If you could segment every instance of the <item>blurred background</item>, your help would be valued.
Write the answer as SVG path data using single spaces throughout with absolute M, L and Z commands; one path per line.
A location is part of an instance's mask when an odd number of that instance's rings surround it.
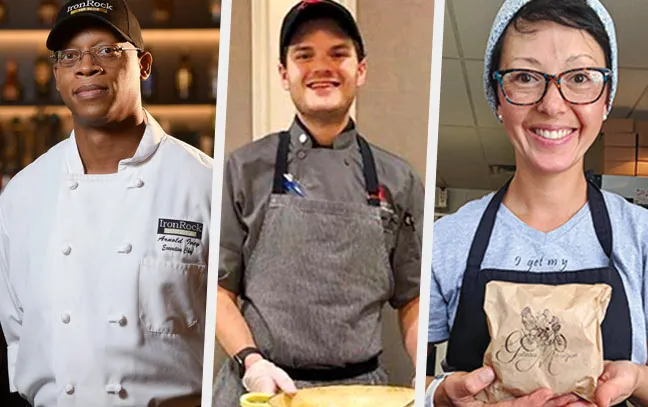
M 213 149 L 221 0 L 126 0 L 140 22 L 146 47 L 153 55 L 153 69 L 151 78 L 142 85 L 144 105 L 168 133 L 197 147 L 212 157 Z M 12 177 L 55 144 L 68 137 L 72 127 L 70 111 L 63 105 L 55 86 L 48 51 L 45 46 L 46 37 L 59 9 L 66 2 L 58 0 L 0 0 L 0 192 Z M 5 335 L 0 334 L 0 407 L 28 406 L 16 393 L 10 395 L 8 388 Z
M 130 0 L 129 5 L 141 24 L 146 47 L 154 56 L 152 76 L 142 86 L 144 105 L 167 132 L 199 148 L 211 156 L 213 149 L 220 15 L 220 0 Z M 45 46 L 45 40 L 58 9 L 65 2 L 54 0 L 0 1 L 0 192 L 11 177 L 56 143 L 68 136 L 72 126 L 70 113 L 63 104 L 55 86 L 48 51 Z
M 513 173 L 515 166 L 514 151 L 504 130 L 485 99 L 482 80 L 484 52 L 492 22 L 503 1 L 499 0 L 480 1 L 479 12 L 475 12 L 475 3 L 471 0 L 446 0 L 445 8 L 443 48 L 436 185 L 442 189 L 437 206 L 439 214 L 452 213 L 465 202 L 482 196 L 501 187 Z M 641 0 L 629 0 L 625 1 L 601 0 L 614 20 L 619 48 L 619 83 L 610 118 L 623 120 L 608 120 L 602 132 L 614 135 L 606 141 L 602 134 L 586 157 L 586 167 L 598 174 L 637 176 L 646 176 L 635 162 L 644 162 L 630 150 L 631 159 L 627 160 L 616 154 L 604 156 L 603 145 L 633 148 L 639 155 L 640 141 L 625 144 L 617 134 L 640 133 L 642 129 L 634 123 L 648 120 L 648 42 L 644 18 L 648 13 L 648 2 Z M 628 165 L 620 171 L 619 166 L 605 165 L 606 161 L 627 161 Z

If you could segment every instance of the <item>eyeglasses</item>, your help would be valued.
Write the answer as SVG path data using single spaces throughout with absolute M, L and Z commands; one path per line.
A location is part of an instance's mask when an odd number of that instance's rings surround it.
M 556 75 L 549 74 L 527 69 L 517 69 L 501 70 L 493 73 L 493 77 L 499 84 L 503 94 L 508 102 L 514 105 L 523 106 L 538 104 L 545 96 L 550 82 L 554 82 L 564 100 L 572 104 L 581 105 L 594 103 L 600 98 L 611 75 L 612 70 L 605 68 L 597 68 L 589 67 L 569 70 Z
M 77 49 L 67 49 L 54 52 L 51 56 L 54 62 L 59 64 L 60 66 L 68 68 L 74 66 L 82 59 L 85 54 L 90 54 L 94 61 L 100 61 L 102 65 L 109 65 L 114 63 L 119 60 L 123 51 L 142 51 L 138 48 L 126 48 L 116 45 L 101 45 L 92 47 L 85 51 Z

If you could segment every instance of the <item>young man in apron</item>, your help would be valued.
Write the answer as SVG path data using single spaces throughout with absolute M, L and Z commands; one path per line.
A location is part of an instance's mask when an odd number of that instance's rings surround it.
M 358 132 L 348 113 L 359 86 L 364 84 L 367 66 L 362 38 L 354 19 L 344 7 L 333 1 L 303 1 L 290 10 L 283 21 L 280 38 L 280 72 L 284 89 L 289 91 L 298 114 L 288 130 L 270 135 L 233 153 L 226 162 L 224 177 L 217 316 L 217 338 L 231 358 L 224 363 L 215 381 L 214 407 L 234 407 L 243 391 L 296 392 L 296 388 L 339 383 L 379 384 L 388 381 L 377 360 L 381 350 L 381 310 L 386 301 L 399 310 L 403 338 L 410 356 L 415 359 L 424 194 L 422 184 L 408 163 L 368 143 Z
M 62 6 L 46 44 L 53 53 L 53 67 L 57 88 L 72 114 L 73 134 L 15 176 L 0 197 L 0 320 L 7 341 L 10 386 L 33 405 L 47 407 L 84 406 L 199 406 L 201 389 L 212 176 L 212 159 L 166 133 L 142 107 L 140 87 L 151 71 L 152 57 L 144 48 L 140 25 L 124 0 L 75 0 Z

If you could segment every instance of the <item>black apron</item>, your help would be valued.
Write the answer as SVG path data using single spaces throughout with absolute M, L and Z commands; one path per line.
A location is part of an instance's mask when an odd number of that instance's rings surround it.
M 501 281 L 519 283 L 556 285 L 569 284 L 591 284 L 604 283 L 612 286 L 612 296 L 604 319 L 601 326 L 602 332 L 604 361 L 631 360 L 632 350 L 632 329 L 628 301 L 621 277 L 613 264 L 612 245 L 612 230 L 609 215 L 602 193 L 598 187 L 588 180 L 587 193 L 589 206 L 598 240 L 609 260 L 609 266 L 575 271 L 533 272 L 481 268 L 493 229 L 497 213 L 511 181 L 499 190 L 490 201 L 480 221 L 471 246 L 463 279 L 458 308 L 448 344 L 446 363 L 450 369 L 458 371 L 472 371 L 482 367 L 484 355 L 490 341 L 484 305 L 486 284 L 491 281 Z

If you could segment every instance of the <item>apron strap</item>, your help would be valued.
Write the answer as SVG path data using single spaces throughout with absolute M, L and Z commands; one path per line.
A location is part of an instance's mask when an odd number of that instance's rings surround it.
M 371 149 L 367 141 L 358 134 L 356 137 L 363 163 L 363 171 L 366 189 L 368 196 L 367 200 L 369 205 L 378 207 L 380 205 L 379 190 L 379 185 L 375 162 Z M 277 150 L 275 165 L 275 169 L 272 194 L 285 194 L 284 181 L 284 174 L 288 173 L 288 156 L 290 148 L 290 135 L 288 131 L 284 131 L 279 134 L 279 142 Z
M 362 158 L 363 164 L 363 170 L 368 198 L 368 204 L 376 207 L 380 205 L 379 186 L 375 162 L 372 152 L 368 143 L 363 137 L 358 134 L 357 136 L 357 140 Z
M 596 234 L 599 241 L 605 253 L 612 263 L 612 254 L 613 240 L 611 223 L 608 211 L 604 199 L 603 195 L 599 187 L 594 184 L 591 180 L 588 180 L 588 190 L 587 190 L 589 206 Z
M 281 194 L 285 193 L 284 182 L 284 174 L 288 173 L 288 156 L 290 144 L 290 134 L 286 131 L 284 131 L 279 134 L 279 141 L 275 164 L 275 169 L 273 185 L 273 194 Z
M 505 194 L 512 180 L 512 177 L 493 197 L 489 203 L 481 219 L 473 240 L 469 253 L 466 265 L 470 268 L 480 269 L 487 248 L 491 237 L 495 222 L 496 216 Z M 612 231 L 610 218 L 602 193 L 598 187 L 588 180 L 588 187 L 587 192 L 588 202 L 597 238 L 609 260 L 612 262 Z
M 507 181 L 507 182 L 494 196 L 489 203 L 481 219 L 473 240 L 468 256 L 467 265 L 469 268 L 473 267 L 479 269 L 482 262 L 491 237 L 495 222 L 496 216 L 505 194 L 512 180 L 512 178 Z

